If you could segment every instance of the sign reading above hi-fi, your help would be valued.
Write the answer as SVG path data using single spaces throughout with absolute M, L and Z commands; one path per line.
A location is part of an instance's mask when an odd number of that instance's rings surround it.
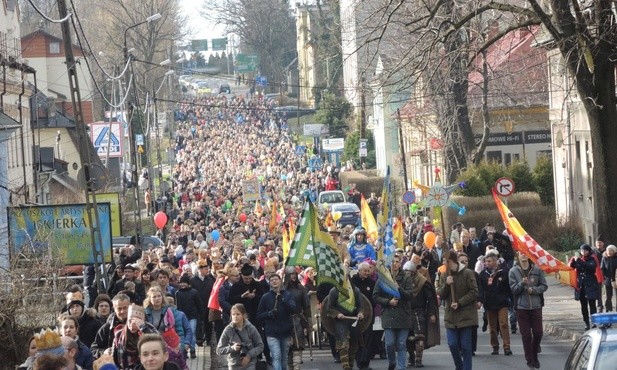
M 106 123 L 102 122 L 98 122 L 90 124 L 91 139 L 96 151 L 101 158 L 106 158 L 109 154 L 109 157 L 122 157 L 121 124 L 118 122 Z

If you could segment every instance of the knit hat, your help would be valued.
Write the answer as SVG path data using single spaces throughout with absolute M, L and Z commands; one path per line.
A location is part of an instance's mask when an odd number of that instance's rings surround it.
M 190 285 L 190 278 L 188 274 L 183 274 L 180 278 L 179 283 L 185 283 Z
M 606 242 L 605 241 L 605 240 L 603 236 L 601 235 L 603 234 L 599 234 L 596 239 L 596 241 Z
M 253 275 L 254 271 L 254 269 L 250 264 L 246 263 L 241 267 L 240 272 L 242 276 L 249 276 Z
M 62 356 L 64 354 L 65 350 L 62 344 L 61 337 L 58 333 L 54 331 L 49 328 L 41 330 L 41 332 L 34 335 L 37 351 L 37 357 L 44 354 L 49 354 L 58 356 Z
M 580 250 L 587 250 L 588 252 L 592 252 L 592 249 L 590 245 L 586 244 L 583 244 L 580 246 Z
M 70 310 L 70 307 L 77 304 L 78 306 L 79 304 L 82 308 L 82 312 L 84 310 L 85 306 L 84 302 L 80 300 L 72 300 L 66 305 L 67 310 Z
M 606 247 L 607 251 L 611 251 L 611 250 L 615 253 L 617 253 L 617 246 L 611 244 L 611 246 L 610 244 L 607 248 Z

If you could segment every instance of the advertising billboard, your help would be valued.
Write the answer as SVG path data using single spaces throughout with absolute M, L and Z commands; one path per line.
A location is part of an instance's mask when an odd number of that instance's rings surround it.
M 96 196 L 97 204 L 109 202 L 111 207 L 111 221 L 112 237 L 123 236 L 122 229 L 122 218 L 121 214 L 120 193 L 97 193 Z
M 50 247 L 57 251 L 66 265 L 92 264 L 95 260 L 91 240 L 91 236 L 85 204 L 64 204 L 60 205 L 8 207 L 9 235 L 13 255 L 17 255 L 23 250 L 28 248 L 36 253 L 42 253 L 48 251 Z M 112 253 L 111 218 L 111 208 L 109 203 L 98 203 L 99 229 L 101 234 L 102 246 L 96 246 L 99 251 L 102 247 L 105 262 L 111 262 Z

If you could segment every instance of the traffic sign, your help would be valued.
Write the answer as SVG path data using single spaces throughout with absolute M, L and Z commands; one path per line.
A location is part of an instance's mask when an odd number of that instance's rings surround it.
M 212 50 L 215 51 L 226 50 L 228 40 L 225 38 L 218 38 L 216 39 L 212 39 Z
M 207 51 L 208 49 L 208 40 L 206 39 L 203 39 L 199 40 L 191 40 L 191 45 L 192 51 Z
M 142 134 L 136 134 L 135 137 L 135 144 L 139 146 L 144 145 L 144 135 Z
M 359 144 L 359 157 L 367 157 L 368 153 L 368 139 L 360 139 Z
M 405 204 L 408 205 L 409 205 L 415 202 L 415 196 L 414 192 L 410 191 L 406 191 L 403 195 L 402 199 Z
M 513 180 L 509 178 L 504 177 L 499 179 L 498 179 L 495 184 L 495 188 L 497 193 L 502 196 L 506 197 L 511 195 L 514 193 L 515 189 L 515 185 Z
M 144 153 L 144 149 L 143 149 L 142 145 L 138 145 L 138 147 L 137 152 L 141 154 Z

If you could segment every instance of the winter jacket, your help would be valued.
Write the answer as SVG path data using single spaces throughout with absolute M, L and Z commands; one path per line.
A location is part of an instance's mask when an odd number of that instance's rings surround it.
M 509 282 L 514 301 L 514 308 L 526 310 L 538 309 L 543 306 L 543 294 L 548 288 L 544 273 L 539 267 L 532 263 L 530 263 L 530 268 L 523 270 L 521 266 L 517 265 L 510 269 L 509 274 Z M 528 279 L 528 285 L 523 284 L 523 279 L 526 275 Z M 528 293 L 527 288 L 532 288 L 532 293 Z
M 191 278 L 190 283 L 191 287 L 198 291 L 199 296 L 204 304 L 204 308 L 206 308 L 208 302 L 216 279 L 212 274 L 207 274 L 203 279 L 199 276 L 195 276 Z
M 264 351 L 264 345 L 258 330 L 246 319 L 244 326 L 240 329 L 236 329 L 232 323 L 226 326 L 217 345 L 216 352 L 219 355 L 223 355 L 227 354 L 227 361 L 228 365 L 240 368 L 239 365 L 242 360 L 241 354 L 245 354 L 250 357 L 250 363 L 256 363 L 257 357 Z M 231 346 L 236 343 L 240 343 L 242 347 L 241 351 L 236 352 L 231 349 Z
M 617 255 L 613 255 L 612 257 L 605 256 L 602 258 L 601 267 L 604 278 L 603 284 L 608 287 L 612 286 L 612 282 L 616 280 L 617 260 Z
M 581 293 L 584 293 L 584 297 L 589 300 L 597 300 L 600 296 L 600 287 L 596 275 L 597 261 L 594 255 L 590 255 L 586 257 L 573 258 L 570 262 L 570 266 L 576 270 L 577 276 L 577 288 L 575 291 L 575 299 L 579 301 Z
M 478 315 L 476 307 L 476 303 L 478 298 L 478 288 L 475 275 L 473 271 L 467 268 L 463 264 L 459 264 L 458 271 L 452 271 L 448 269 L 440 276 L 439 281 L 438 293 L 442 300 L 445 300 L 444 322 L 447 329 L 455 329 L 469 327 L 478 325 Z M 452 285 L 446 285 L 446 279 L 450 273 L 453 277 L 454 281 Z M 455 311 L 450 305 L 455 302 L 459 305 Z M 454 298 L 452 295 L 452 290 L 454 293 Z
M 395 280 L 399 286 L 398 290 L 400 294 L 400 298 L 396 306 L 391 306 L 390 302 L 394 297 L 383 290 L 378 281 L 373 295 L 374 303 L 381 305 L 383 309 L 381 316 L 382 326 L 385 329 L 398 329 L 411 328 L 412 324 L 412 314 L 410 302 L 412 298 L 413 285 L 411 277 L 405 274 L 403 270 L 399 270 L 398 274 L 396 275 Z
M 99 329 L 104 325 L 97 317 L 97 313 L 95 309 L 89 308 L 90 309 L 84 308 L 84 311 L 78 320 L 79 328 L 79 335 L 80 341 L 88 347 L 90 347 L 94 341 L 97 333 Z
M 177 309 L 181 311 L 186 315 L 189 320 L 199 320 L 202 312 L 204 308 L 204 304 L 199 296 L 199 294 L 196 290 L 189 286 L 185 289 L 179 289 L 176 293 L 176 301 Z
M 496 271 L 485 269 L 479 273 L 481 288 L 479 286 L 479 292 L 483 292 L 479 295 L 479 300 L 484 306 L 486 310 L 498 310 L 502 308 L 510 306 L 510 298 L 511 294 L 507 270 L 498 268 Z
M 229 280 L 225 280 L 221 286 L 218 292 L 218 302 L 222 310 L 223 323 L 226 324 L 230 323 L 230 312 L 232 305 L 229 294 L 231 289 L 232 285 Z
M 245 284 L 242 280 L 232 286 L 231 287 L 229 293 L 229 301 L 231 305 L 239 303 L 243 304 L 247 312 L 249 320 L 256 323 L 257 308 L 262 295 L 263 295 L 262 285 L 257 281 L 253 279 L 249 284 Z M 248 291 L 256 293 L 253 298 L 243 297 L 241 295 Z
M 125 324 L 124 322 L 119 320 L 113 311 L 108 318 L 106 323 L 98 330 L 96 334 L 95 339 L 91 346 L 91 350 L 95 358 L 100 357 L 106 349 L 111 348 L 113 343 L 114 337 L 114 329 L 119 325 Z
M 293 330 L 292 315 L 296 310 L 296 304 L 293 296 L 287 290 L 281 290 L 279 295 L 272 290 L 263 295 L 260 301 L 257 312 L 257 319 L 264 323 L 264 329 L 266 337 L 274 337 L 280 339 L 289 338 L 292 334 Z
M 92 353 L 89 347 L 84 344 L 80 339 L 77 340 L 78 348 L 78 352 L 75 358 L 75 363 L 80 366 L 85 370 L 91 370 L 93 367 L 94 358 Z

